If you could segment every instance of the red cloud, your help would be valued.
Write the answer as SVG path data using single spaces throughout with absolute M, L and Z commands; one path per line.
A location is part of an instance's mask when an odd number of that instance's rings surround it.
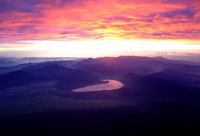
M 200 9 L 198 0 L 184 0 L 181 2 L 175 2 L 168 0 L 155 0 L 153 3 L 152 0 L 99 0 L 92 1 L 88 0 L 81 1 L 77 0 L 72 0 L 68 1 L 62 0 L 50 0 L 45 2 L 38 1 L 31 4 L 26 3 L 26 9 L 22 8 L 17 4 L 12 8 L 18 8 L 20 10 L 6 9 L 0 13 L 0 39 L 3 41 L 33 40 L 48 39 L 113 39 L 131 39 L 135 38 L 139 39 L 142 38 L 159 39 L 163 38 L 168 39 L 195 39 L 200 40 Z M 6 0 L 4 0 L 6 4 Z

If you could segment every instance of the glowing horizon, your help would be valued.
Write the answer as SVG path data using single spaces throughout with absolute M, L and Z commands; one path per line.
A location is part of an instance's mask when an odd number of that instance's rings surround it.
M 18 55 L 15 56 L 22 57 L 27 57 L 25 56 L 32 57 L 36 56 L 41 57 L 92 57 L 117 56 L 128 55 L 157 56 L 163 53 L 169 53 L 167 54 L 174 53 L 178 54 L 181 53 L 199 53 L 200 49 L 200 44 L 192 42 L 191 44 L 189 41 L 180 42 L 182 41 L 160 40 L 84 40 L 82 41 L 27 41 L 27 43 L 19 44 L 18 46 L 14 47 L 10 47 L 9 44 L 4 44 L 4 48 L 0 48 L 0 53 L 7 52 L 5 53 L 14 52 L 28 52 L 28 54 L 24 54 Z M 26 45 L 29 44 L 29 46 Z
M 155 0 L 153 3 L 152 0 L 94 0 L 44 0 L 0 0 L 0 56 L 14 56 L 18 57 L 23 56 L 45 56 L 49 57 L 51 56 L 60 57 L 64 56 L 69 57 L 90 57 L 109 56 L 132 55 L 152 55 L 158 53 L 195 53 L 200 54 L 200 0 Z

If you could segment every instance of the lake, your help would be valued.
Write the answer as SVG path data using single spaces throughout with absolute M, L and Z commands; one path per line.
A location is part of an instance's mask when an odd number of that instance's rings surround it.
M 72 90 L 72 92 L 92 92 L 107 91 L 112 91 L 117 90 L 123 87 L 125 85 L 121 82 L 116 80 L 102 80 L 105 82 L 103 83 L 92 85 L 90 85 L 85 87 L 79 88 Z

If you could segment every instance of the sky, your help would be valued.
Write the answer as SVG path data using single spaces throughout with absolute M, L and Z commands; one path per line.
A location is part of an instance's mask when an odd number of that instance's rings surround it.
M 132 55 L 147 55 L 169 53 L 191 53 L 200 54 L 200 0 L 116 0 L 0 0 L 0 56 L 29 57 L 90 57 L 109 56 Z

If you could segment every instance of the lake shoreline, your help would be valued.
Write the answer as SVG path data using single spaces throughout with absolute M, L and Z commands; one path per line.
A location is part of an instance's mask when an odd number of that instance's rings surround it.
M 92 85 L 87 86 L 71 90 L 71 91 L 76 93 L 85 92 L 95 92 L 108 91 L 112 91 L 117 90 L 123 87 L 124 85 L 123 83 L 117 80 L 106 79 L 101 81 L 103 82 L 103 83 Z

